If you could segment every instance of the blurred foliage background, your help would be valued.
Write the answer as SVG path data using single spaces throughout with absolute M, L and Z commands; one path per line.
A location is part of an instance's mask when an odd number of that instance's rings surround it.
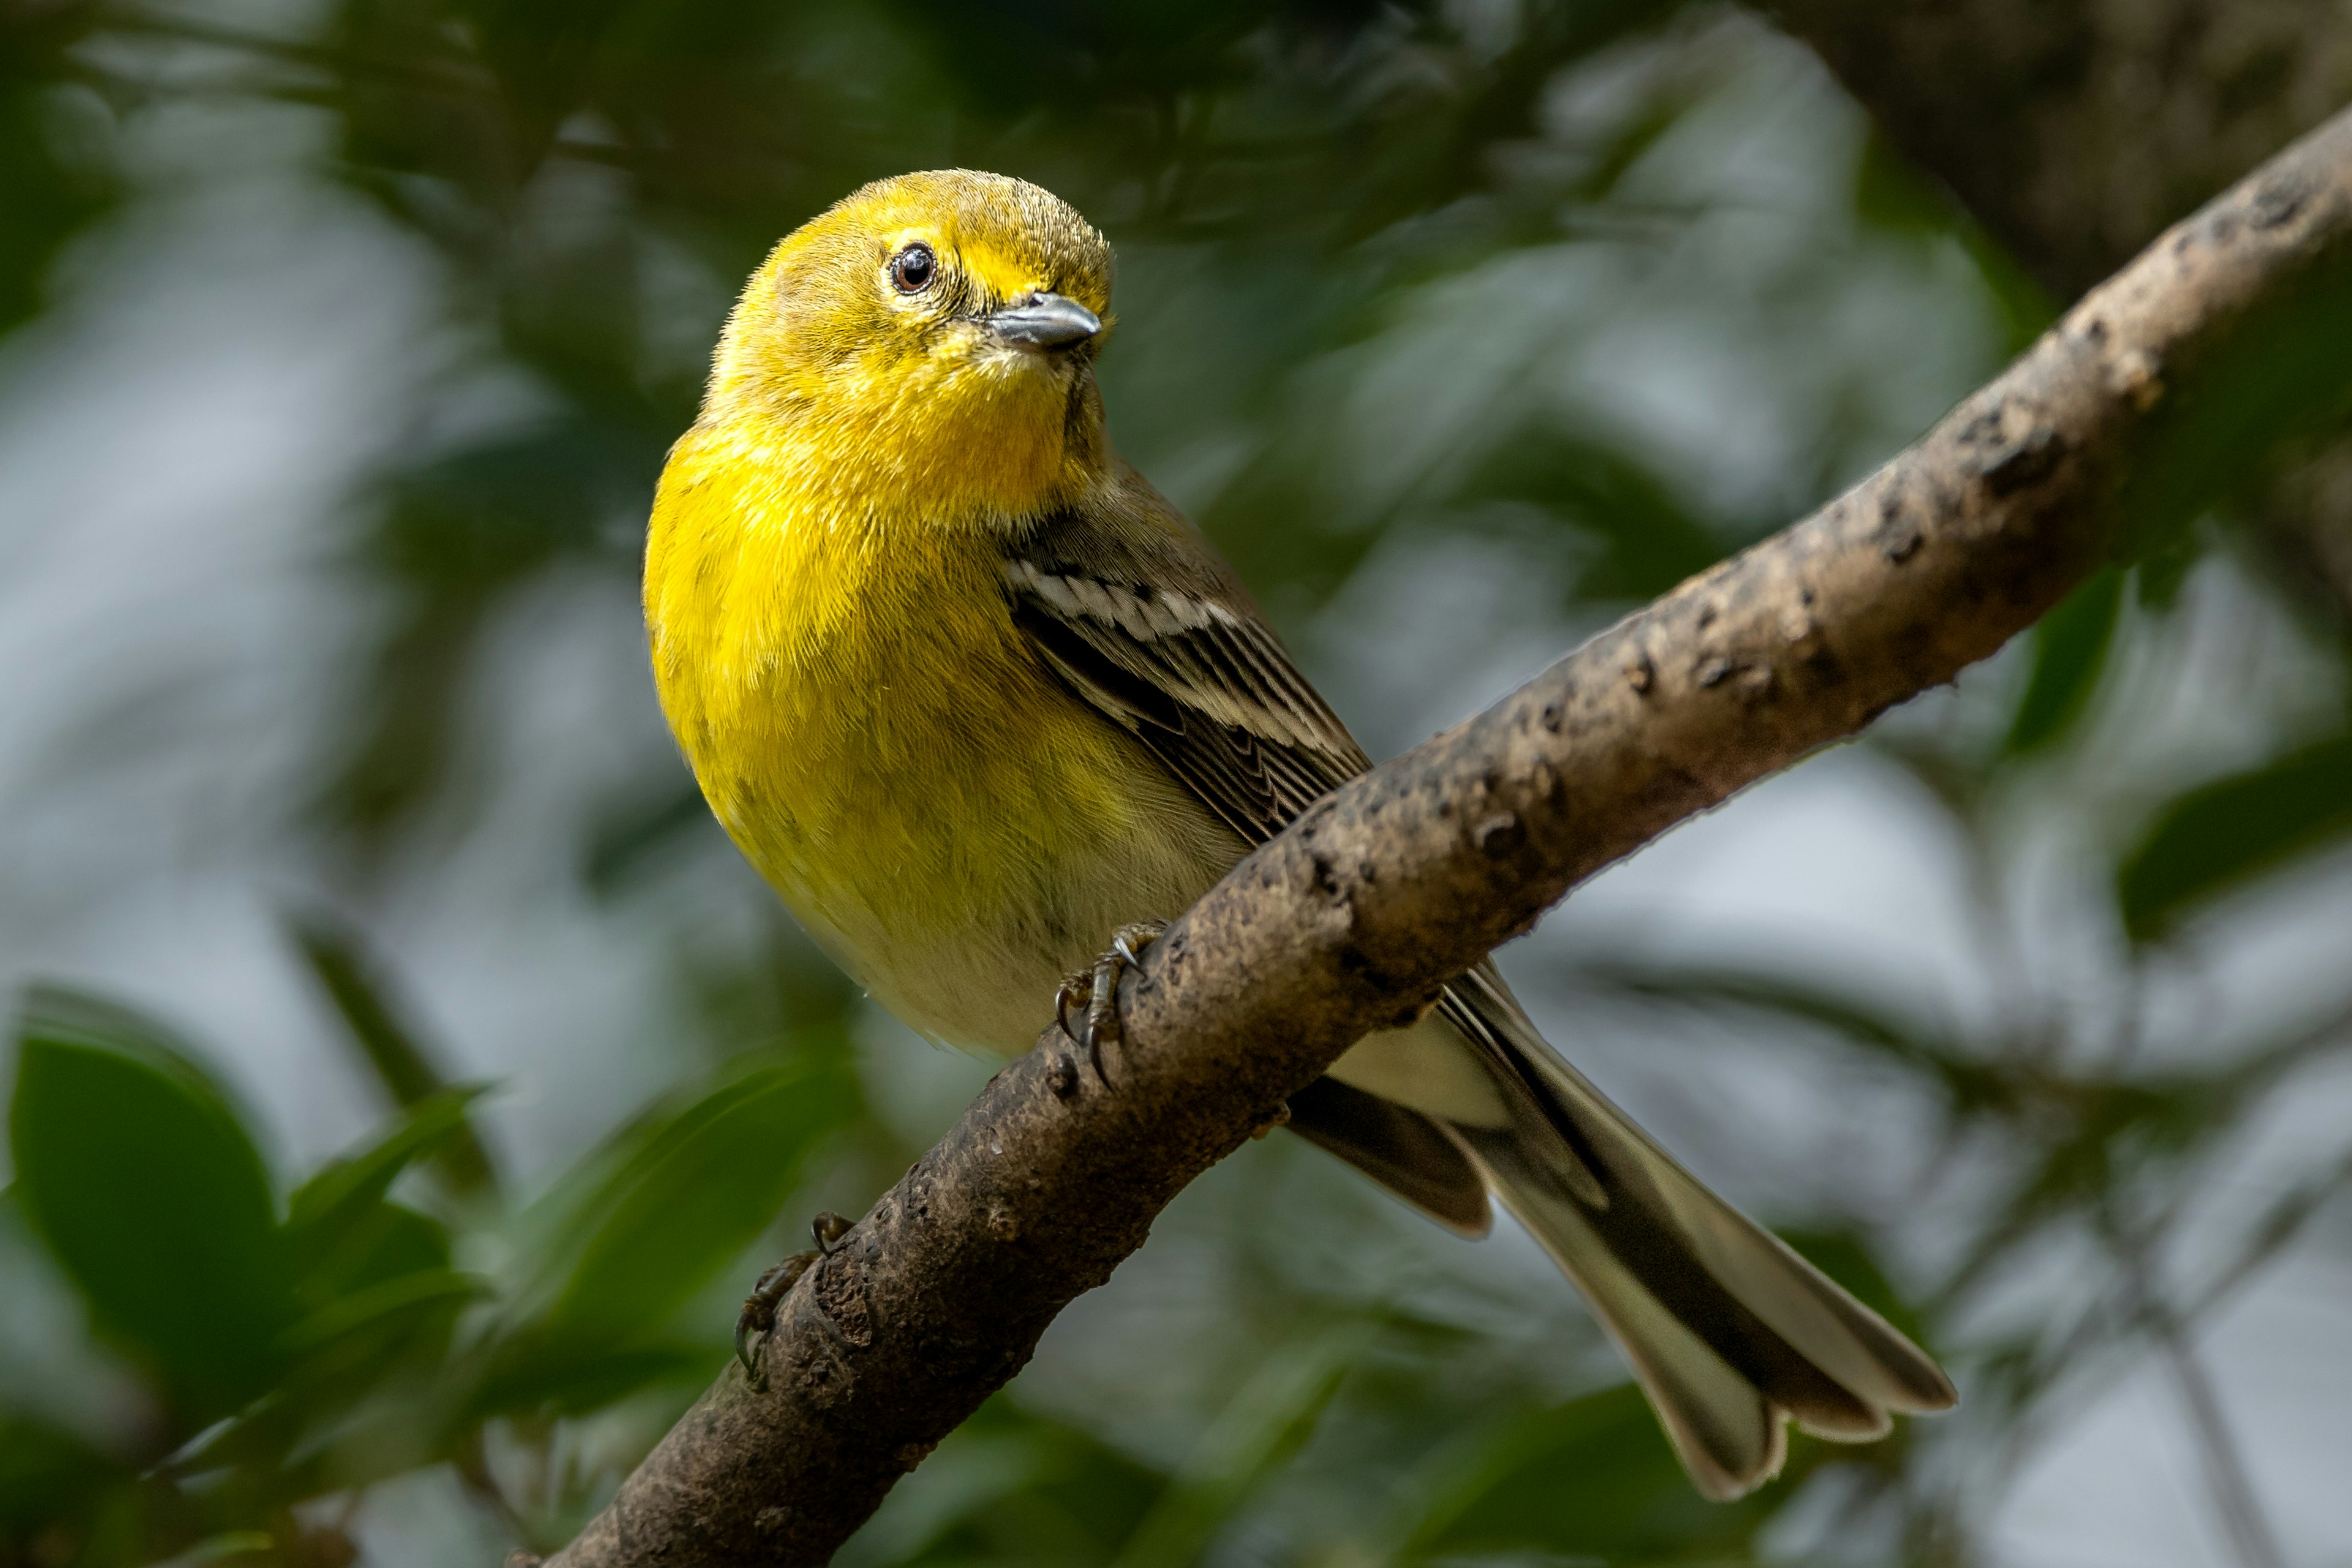
M 709 823 L 654 711 L 632 597 L 644 509 L 738 283 L 778 236 L 868 177 L 950 163 L 1020 173 L 1076 202 L 1119 247 L 1119 327 L 1102 370 L 1116 438 L 1230 553 L 1376 755 L 1465 715 L 1622 610 L 1806 510 L 1901 445 L 2033 335 L 2082 272 L 1906 120 L 1899 79 L 1849 95 L 1806 45 L 1741 8 L 1654 0 L 258 0 L 189 5 L 0 0 L 1 956 L 16 995 L 0 1244 L 0 1565 L 459 1563 L 562 1542 L 720 1364 L 740 1292 L 825 1206 L 856 1213 L 947 1123 L 989 1068 L 912 1041 L 824 965 Z M 1734 1508 L 1697 1501 L 1608 1349 L 1524 1237 L 1455 1242 L 1291 1139 L 1255 1144 L 1185 1194 L 1149 1247 L 1053 1331 L 1036 1364 L 903 1485 L 844 1558 L 856 1563 L 2316 1563 L 2352 1561 L 2341 1478 L 2352 1462 L 2352 1228 L 2336 1196 L 2352 1164 L 2352 750 L 2341 540 L 2352 521 L 2312 438 L 2232 500 L 2097 578 L 2004 656 L 1597 880 L 1505 962 L 1554 1037 L 1706 1173 L 1948 1360 L 1965 1407 L 1861 1450 L 1798 1442 L 1786 1478 Z M 2044 94 L 2105 80 L 2090 6 L 2051 5 L 1957 43 Z M 2208 84 L 2251 125 L 2294 97 L 2295 47 Z M 2084 91 L 2068 112 L 2109 113 L 2113 145 L 2058 137 L 2078 188 L 2134 145 L 2132 100 Z M 1791 24 L 1822 43 L 1840 7 L 1791 2 Z M 1839 50 L 1846 79 L 1900 51 Z

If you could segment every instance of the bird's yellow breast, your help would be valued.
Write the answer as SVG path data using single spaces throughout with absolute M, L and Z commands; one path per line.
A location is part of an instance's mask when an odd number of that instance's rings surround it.
M 644 586 L 656 679 L 670 723 L 716 814 L 745 855 L 850 971 L 917 1026 L 961 1043 L 1021 1049 L 1043 1014 L 1053 980 L 1100 948 L 1118 922 L 1176 913 L 1223 868 L 1214 854 L 1172 840 L 1166 826 L 1184 810 L 1136 742 L 1076 700 L 1042 667 L 1012 626 L 994 542 L 862 501 L 855 489 L 822 482 L 787 449 L 753 447 L 722 429 L 697 429 L 673 452 L 653 512 Z M 997 990 L 1020 1018 L 974 1027 L 973 989 Z

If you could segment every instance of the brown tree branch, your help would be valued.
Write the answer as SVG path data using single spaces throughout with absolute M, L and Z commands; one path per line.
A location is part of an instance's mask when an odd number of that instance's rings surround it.
M 2352 0 L 1768 0 L 1769 10 L 1817 52 L 1904 157 L 1947 185 L 1973 216 L 2056 299 L 2068 299 L 2122 264 L 2148 237 L 2219 191 L 2242 171 L 2352 101 Z M 2238 498 L 2266 565 L 2302 601 L 2352 633 L 2352 437 L 2339 434 L 2285 451 Z
M 1339 791 L 1238 867 L 1153 946 L 1122 989 L 1125 1042 L 1108 1053 L 1107 1088 L 1051 1033 L 996 1077 L 950 1131 L 791 1293 L 763 1352 L 764 1392 L 730 1367 L 551 1568 L 820 1563 L 868 1516 L 890 1486 L 1025 1363 L 1051 1319 L 1143 1242 L 1154 1216 L 1189 1181 L 1239 1145 L 1366 1030 L 1413 1015 L 1444 981 L 1533 922 L 1569 889 L 1680 821 L 1991 653 L 2054 603 L 2152 507 L 2193 504 L 2196 485 L 2225 479 L 2251 444 L 2352 386 L 2352 115 L 2290 149 L 2093 292 L 2019 362 L 1874 476 L 1809 519 L 1691 581 L 1581 647 L 1496 707 Z

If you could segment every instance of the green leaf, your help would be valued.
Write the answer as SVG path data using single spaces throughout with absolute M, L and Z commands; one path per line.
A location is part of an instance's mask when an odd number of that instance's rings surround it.
M 2137 604 L 2148 609 L 2165 612 L 2177 604 L 2189 574 L 2204 557 L 2207 542 L 2194 530 L 2185 526 L 2168 530 L 2147 544 L 2136 561 L 2133 571 Z
M 1709 1505 L 1691 1488 L 1638 1389 L 1627 1384 L 1507 1419 L 1436 1466 L 1426 1483 L 1420 1517 L 1397 1558 L 1409 1563 L 1478 1552 L 1549 1552 L 1624 1561 L 1701 1559 L 1743 1542 L 1755 1531 L 1772 1506 L 1752 1498 L 1732 1505 Z
M 611 897 L 635 876 L 695 835 L 709 835 L 716 822 L 699 787 L 689 780 L 656 796 L 631 799 L 606 809 L 593 825 L 582 858 L 581 878 L 591 892 L 600 898 Z
M 895 1487 L 873 1518 L 846 1543 L 835 1560 L 840 1568 L 864 1568 L 915 1562 L 950 1532 L 1038 1486 L 1046 1477 L 1054 1457 L 1051 1447 L 1026 1432 L 985 1430 L 990 1424 L 977 1416 L 950 1435 L 922 1464 L 920 1483 Z M 1097 1542 L 1097 1562 L 1108 1550 Z
M 2064 732 L 2087 708 L 2106 662 L 2121 605 L 2124 573 L 2111 565 L 2091 575 L 2046 616 L 2033 630 L 2034 665 L 2005 742 L 2008 754 L 2021 755 L 2042 747 Z
M 437 1222 L 401 1205 L 382 1203 L 355 1226 L 350 1245 L 337 1249 L 341 1268 L 307 1280 L 301 1298 L 309 1312 L 288 1329 L 281 1342 L 286 1354 L 299 1361 L 284 1385 L 290 1397 L 314 1415 L 343 1410 L 406 1363 L 442 1361 L 460 1311 L 494 1293 L 487 1279 L 451 1270 L 448 1239 Z
M 814 1142 L 845 1121 L 852 1103 L 850 1088 L 840 1075 L 794 1063 L 751 1072 L 684 1109 L 614 1175 L 592 1205 L 599 1219 L 548 1322 L 566 1337 L 614 1342 L 657 1326 L 773 1224 Z
M 241 1530 L 223 1532 L 206 1539 L 186 1552 L 158 1564 L 155 1568 L 204 1568 L 272 1552 L 278 1544 L 274 1537 L 266 1531 Z
M 57 83 L 85 74 L 74 67 L 72 52 L 100 20 L 96 7 L 73 7 L 11 19 L 5 71 L 0 69 L 0 187 L 9 192 L 9 221 L 0 225 L 0 335 L 35 316 L 44 305 L 48 270 L 66 244 L 109 208 L 120 191 L 109 156 L 93 156 L 105 114 L 98 106 L 60 93 Z
M 1027 1408 L 1009 1394 L 999 1394 L 947 1438 L 921 1468 L 919 1481 L 894 1489 L 875 1518 L 846 1544 L 837 1559 L 840 1568 L 880 1568 L 884 1564 L 971 1564 L 990 1561 L 1043 1564 L 1098 1564 L 1109 1561 L 1121 1541 L 1130 1541 L 1168 1486 L 1168 1478 L 1091 1433 Z
M 772 1225 L 814 1143 L 848 1120 L 856 1104 L 854 1079 L 842 1062 L 796 1059 L 745 1072 L 682 1107 L 642 1120 L 562 1182 L 524 1220 L 540 1232 L 535 1283 L 525 1293 L 552 1297 L 543 1311 L 508 1331 L 494 1352 L 480 1395 L 491 1408 L 511 1408 L 545 1397 L 583 1409 L 580 1368 L 599 1358 L 643 1348 L 654 1357 L 644 1375 L 673 1366 L 679 1352 L 661 1336 L 669 1319 Z M 599 1373 L 588 1385 L 604 1391 L 611 1380 Z
M 1662 479 L 1610 446 L 1535 421 L 1502 443 L 1462 490 L 1465 501 L 1518 501 L 1539 507 L 1570 523 L 1601 547 L 1578 574 L 1577 594 L 1583 599 L 1645 599 L 1664 592 L 1724 557 L 1727 545 L 1680 500 Z
M 610 1179 L 590 1206 L 599 1218 L 548 1321 L 565 1335 L 589 1341 L 618 1341 L 659 1325 L 772 1224 L 813 1143 L 845 1121 L 852 1106 L 851 1089 L 842 1075 L 793 1063 L 752 1072 L 688 1106 L 662 1128 Z
M 29 1415 L 0 1413 L 0 1550 L 16 1538 L 31 1535 L 42 1528 L 79 1515 L 100 1492 L 131 1479 L 131 1470 L 72 1433 Z
M 299 1497 L 323 1484 L 321 1442 L 331 1434 L 338 1447 L 331 1467 L 339 1482 L 356 1485 L 359 1470 L 402 1463 L 398 1455 L 415 1452 L 425 1430 L 444 1419 L 396 1396 L 389 1405 L 376 1395 L 388 1385 L 439 1407 L 450 1398 L 426 1380 L 438 1378 L 460 1312 L 492 1293 L 488 1280 L 450 1269 L 448 1238 L 438 1223 L 402 1205 L 378 1201 L 322 1240 L 330 1266 L 312 1266 L 297 1285 L 302 1312 L 281 1334 L 278 1346 L 285 1365 L 269 1389 L 173 1455 L 169 1467 L 178 1476 L 237 1469 L 250 1479 L 272 1475 L 281 1496 Z M 374 1436 L 356 1436 L 373 1423 Z
M 289 1205 L 289 1228 L 337 1227 L 382 1200 L 400 1173 L 414 1161 L 430 1153 L 466 1126 L 466 1110 L 483 1091 L 482 1086 L 463 1086 L 436 1091 L 415 1104 L 370 1145 L 330 1163 L 295 1191 Z
M 1116 1560 L 1118 1568 L 1182 1568 L 1198 1561 L 1222 1528 L 1307 1442 L 1369 1335 L 1369 1325 L 1359 1322 L 1313 1336 L 1305 1343 L 1277 1347 L 1219 1415 Z
M 63 991 L 43 988 L 30 997 L 19 1028 L 19 1062 L 9 1122 L 20 1194 L 33 1226 L 88 1301 L 102 1333 L 152 1361 L 188 1416 L 201 1418 L 229 1409 L 266 1387 L 279 1367 L 277 1338 L 293 1312 L 268 1175 L 229 1101 L 166 1031 L 134 1014 Z
M 2028 274 L 2005 246 L 1993 239 L 1940 181 L 1921 173 L 1875 131 L 1867 137 L 1855 169 L 1854 210 L 1859 219 L 1894 233 L 1957 240 L 1976 267 L 1993 305 L 2005 356 L 2022 353 L 2057 317 L 2058 306 L 2042 285 Z
M 364 1337 L 377 1342 L 406 1338 L 419 1322 L 452 1313 L 489 1293 L 489 1284 L 481 1278 L 441 1268 L 426 1268 L 383 1280 L 350 1293 L 290 1327 L 284 1339 L 289 1352 L 308 1355 L 342 1341 Z
M 448 1233 L 438 1220 L 398 1203 L 383 1202 L 358 1215 L 343 1231 L 320 1237 L 326 1246 L 305 1245 L 294 1254 L 304 1270 L 298 1278 L 298 1290 L 302 1307 L 313 1310 L 339 1296 L 421 1270 L 447 1268 L 451 1252 Z
M 1965 220 L 1960 208 L 1941 185 L 1923 174 L 1874 130 L 1866 134 L 1854 167 L 1853 199 L 1855 216 L 1864 222 L 1898 234 L 1933 237 L 1945 236 Z
M 2162 939 L 2196 907 L 2352 834 L 2352 736 L 2338 736 L 2300 750 L 2254 769 L 2210 783 L 2178 797 L 2164 809 L 2118 868 L 2116 895 L 2125 930 L 2136 942 Z
M 471 1402 L 478 1415 L 520 1411 L 559 1416 L 584 1415 L 647 1390 L 670 1386 L 697 1389 L 709 1382 L 721 1359 L 709 1342 L 645 1342 L 619 1349 L 583 1348 L 552 1341 L 533 1326 L 495 1343 L 480 1372 Z
M 314 976 L 345 1025 L 345 1034 L 396 1106 L 415 1109 L 446 1092 L 444 1077 L 426 1048 L 387 994 L 353 931 L 316 911 L 286 917 L 287 929 Z M 465 1116 L 462 1100 L 454 1124 L 436 1132 L 435 1155 L 453 1191 L 462 1194 L 495 1190 L 497 1172 Z
M 438 1091 L 421 1101 L 373 1142 L 325 1166 L 293 1194 L 286 1232 L 289 1259 L 298 1295 L 309 1309 L 319 1310 L 340 1296 L 415 1270 L 446 1267 L 448 1237 L 439 1222 L 402 1205 L 386 1203 L 384 1194 L 404 1170 L 467 1130 L 466 1110 L 481 1090 L 467 1087 Z

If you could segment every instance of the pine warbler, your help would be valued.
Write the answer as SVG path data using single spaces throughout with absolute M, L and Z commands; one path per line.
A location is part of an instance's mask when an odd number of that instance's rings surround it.
M 1244 586 L 1192 526 L 1108 445 L 1093 364 L 1109 327 L 1110 247 L 1077 212 L 1039 187 L 1003 176 L 951 170 L 869 184 L 784 239 L 751 279 L 723 331 L 699 417 L 670 453 L 652 515 L 644 585 L 652 658 L 665 712 L 719 822 L 820 944 L 897 1016 L 933 1039 L 1008 1055 L 1027 1049 L 1061 978 L 1085 967 L 1117 928 L 1172 918 L 1316 798 L 1368 768 L 1368 758 L 1293 663 Z M 1458 1233 L 1484 1234 L 1492 1194 L 1542 1242 L 1622 1347 L 1699 1490 L 1729 1500 L 1774 1475 L 1785 1453 L 1784 1417 L 1828 1438 L 1866 1441 L 1889 1430 L 1889 1412 L 1946 1409 L 1957 1396 L 1939 1367 L 1887 1323 L 1697 1182 L 1542 1040 L 1488 963 L 1457 981 L 1422 1024 L 1367 1037 L 1292 1104 L 1291 1126 Z

